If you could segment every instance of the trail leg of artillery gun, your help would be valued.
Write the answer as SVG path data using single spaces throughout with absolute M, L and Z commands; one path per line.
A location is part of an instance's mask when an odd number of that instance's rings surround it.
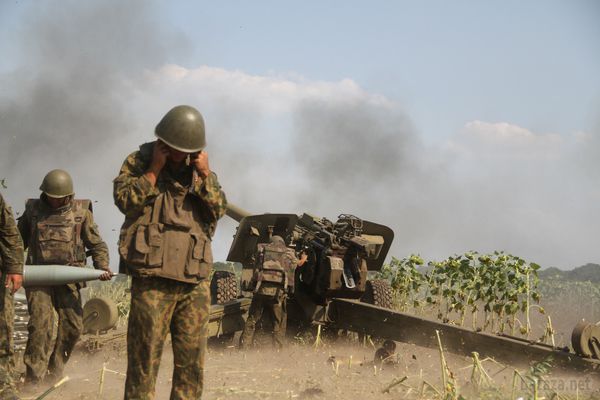
M 237 299 L 224 304 L 213 304 L 210 308 L 208 335 L 210 337 L 215 337 L 232 334 L 243 329 L 245 321 L 245 316 L 249 308 L 251 300 L 246 298 L 241 299 Z
M 367 304 L 345 299 L 333 299 L 329 307 L 329 318 L 335 327 L 397 341 L 409 343 L 425 347 L 433 348 L 437 347 L 436 330 L 441 332 L 444 349 L 455 354 L 470 356 L 472 352 L 477 352 L 483 357 L 490 357 L 511 366 L 526 366 L 532 362 L 544 361 L 550 355 L 553 359 L 553 364 L 560 369 L 582 371 L 600 371 L 600 360 L 581 357 L 573 353 L 547 345 L 514 337 L 503 336 L 473 331 L 468 329 L 422 318 Z

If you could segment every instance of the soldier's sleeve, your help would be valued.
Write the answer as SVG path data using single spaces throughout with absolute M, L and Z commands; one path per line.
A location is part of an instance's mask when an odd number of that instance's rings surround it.
M 25 249 L 27 249 L 29 245 L 31 232 L 31 221 L 28 209 L 26 208 L 24 212 L 18 219 L 17 226 L 21 236 L 23 243 Z
M 295 268 L 299 265 L 298 264 L 299 261 L 294 250 L 290 249 L 288 249 L 287 252 L 292 267 Z
M 145 176 L 146 165 L 141 159 L 138 152 L 134 152 L 127 157 L 122 166 L 118 175 L 113 182 L 113 195 L 115 204 L 123 214 L 129 215 L 141 212 L 149 199 L 158 195 L 158 191 Z
M 0 253 L 3 271 L 9 274 L 23 274 L 24 252 L 23 243 L 16 224 L 12 214 L 12 210 L 5 204 L 3 199 L 0 194 Z
M 101 238 L 98 228 L 93 219 L 93 215 L 90 211 L 86 211 L 86 216 L 82 224 L 81 237 L 86 248 L 90 250 L 93 262 L 94 268 L 110 271 L 109 262 L 109 253 L 107 245 Z
M 215 222 L 225 214 L 227 205 L 226 197 L 218 181 L 217 175 L 212 171 L 205 179 L 200 180 L 194 184 L 192 192 L 202 199 L 207 206 Z

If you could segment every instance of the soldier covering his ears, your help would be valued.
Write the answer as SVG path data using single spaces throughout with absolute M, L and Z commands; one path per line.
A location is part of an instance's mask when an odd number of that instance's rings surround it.
M 127 335 L 128 363 L 124 399 L 153 399 L 160 360 L 166 335 L 170 331 L 175 362 L 170 400 L 199 399 L 202 395 L 205 350 L 207 338 L 210 298 L 208 278 L 212 267 L 211 239 L 215 231 L 217 222 L 226 212 L 226 199 L 215 174 L 210 170 L 205 145 L 205 133 L 203 117 L 195 108 L 183 105 L 172 108 L 158 124 L 155 131 L 157 141 L 141 145 L 139 150 L 128 156 L 114 182 L 114 202 L 125 216 L 119 239 L 120 271 L 132 275 L 131 302 Z

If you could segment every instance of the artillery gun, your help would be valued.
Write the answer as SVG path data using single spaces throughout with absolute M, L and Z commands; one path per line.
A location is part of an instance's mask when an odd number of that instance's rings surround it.
M 483 357 L 490 357 L 510 365 L 524 365 L 552 358 L 554 365 L 562 370 L 600 371 L 600 327 L 582 322 L 575 327 L 572 337 L 572 351 L 568 348 L 555 347 L 544 343 L 503 334 L 490 334 L 396 311 L 391 309 L 391 289 L 386 281 L 367 281 L 367 272 L 381 270 L 394 236 L 393 231 L 388 227 L 345 214 L 340 215 L 335 223 L 328 220 L 315 218 L 307 214 L 270 214 L 252 215 L 229 203 L 226 214 L 239 223 L 227 260 L 242 263 L 241 289 L 248 292 L 257 254 L 257 244 L 268 242 L 274 234 L 284 238 L 288 246 L 309 253 L 308 264 L 297 269 L 294 284 L 295 289 L 288 301 L 288 328 L 303 329 L 310 325 L 323 325 L 329 332 L 350 331 L 426 347 L 437 347 L 436 331 L 440 333 L 445 350 L 461 355 L 471 355 L 474 351 Z
M 273 214 L 251 215 L 234 205 L 228 204 L 227 215 L 239 222 L 238 228 L 226 260 L 242 263 L 241 287 L 243 291 L 251 291 L 252 277 L 256 261 L 258 244 L 269 242 L 272 236 L 277 235 L 283 237 L 288 246 L 299 252 L 305 252 L 308 257 L 307 262 L 297 270 L 292 282 L 293 291 L 289 295 L 288 304 L 288 331 L 300 331 L 315 323 L 330 327 L 329 308 L 332 299 L 361 299 L 375 305 L 391 308 L 391 289 L 385 281 L 368 281 L 368 271 L 379 271 L 382 267 L 394 237 L 394 233 L 389 227 L 361 219 L 349 214 L 341 214 L 335 222 L 322 218 L 317 218 L 305 213 L 299 216 L 295 214 Z

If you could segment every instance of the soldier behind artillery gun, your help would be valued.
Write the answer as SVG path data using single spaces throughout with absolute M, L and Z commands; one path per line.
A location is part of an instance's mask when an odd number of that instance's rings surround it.
M 40 188 L 42 193 L 39 199 L 27 200 L 25 212 L 19 219 L 18 225 L 25 247 L 28 248 L 27 264 L 57 264 L 83 267 L 86 263 L 86 248 L 90 250 L 95 268 L 106 271 L 99 279 L 109 281 L 112 277 L 109 267 L 109 255 L 107 246 L 100 236 L 98 229 L 94 221 L 89 200 L 75 200 L 71 176 L 65 170 L 52 170 L 44 178 Z M 71 353 L 83 330 L 83 314 L 80 291 L 81 284 L 69 284 L 57 286 L 27 287 L 26 293 L 30 318 L 28 324 L 29 335 L 24 356 L 26 368 L 25 383 L 35 384 L 41 381 L 47 372 L 52 379 L 60 379 Z M 56 339 L 52 348 L 52 334 L 54 322 L 54 310 L 58 315 L 58 330 Z
M 293 249 L 288 248 L 282 237 L 275 235 L 268 244 L 258 244 L 258 255 L 253 279 L 255 286 L 254 293 L 245 326 L 240 339 L 239 349 L 244 349 L 253 343 L 256 325 L 263 315 L 271 320 L 273 329 L 271 333 L 274 346 L 279 350 L 283 347 L 287 314 L 286 305 L 287 292 L 294 289 L 294 274 L 296 267 L 302 266 L 306 262 L 307 256 L 303 252 L 299 261 Z

